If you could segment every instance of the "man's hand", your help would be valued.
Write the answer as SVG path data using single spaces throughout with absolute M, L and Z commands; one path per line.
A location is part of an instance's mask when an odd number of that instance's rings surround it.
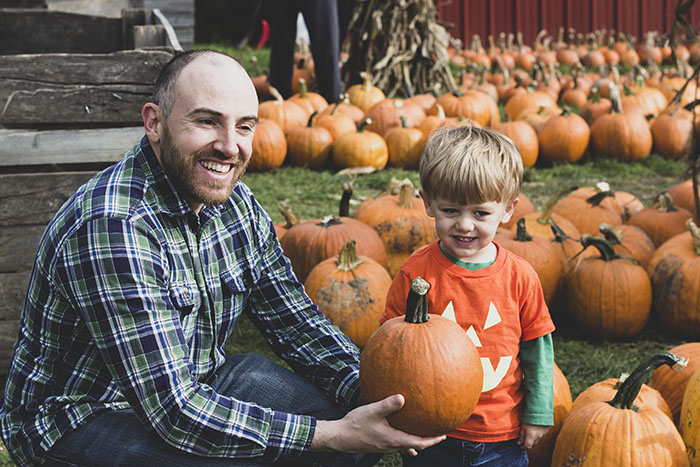
M 521 448 L 526 450 L 531 448 L 546 434 L 550 427 L 549 426 L 531 425 L 523 423 L 521 426 L 520 434 L 518 439 L 518 443 L 521 447 Z
M 338 451 L 356 453 L 374 452 L 383 453 L 391 453 L 401 451 L 406 451 L 412 455 L 421 450 L 443 441 L 446 436 L 422 437 L 406 433 L 390 426 L 386 419 L 387 416 L 403 407 L 405 400 L 402 395 L 393 395 L 375 403 L 365 405 L 352 410 L 343 419 L 333 421 L 318 420 L 316 430 L 310 447 L 310 451 Z

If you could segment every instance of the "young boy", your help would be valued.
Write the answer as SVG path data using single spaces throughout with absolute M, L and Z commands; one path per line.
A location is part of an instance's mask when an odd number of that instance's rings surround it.
M 405 456 L 404 466 L 526 466 L 528 462 L 526 451 L 544 435 L 553 423 L 553 354 L 551 333 L 554 329 L 536 273 L 526 261 L 499 246 L 493 239 L 499 224 L 509 220 L 518 201 L 523 171 L 521 157 L 511 140 L 492 130 L 466 126 L 440 130 L 429 138 L 420 165 L 421 194 L 427 214 L 434 218 L 439 240 L 419 250 L 406 260 L 397 274 L 389 291 L 386 308 L 381 321 L 403 314 L 411 280 L 420 275 L 432 285 L 427 296 L 429 312 L 454 319 L 478 347 L 484 372 L 482 394 L 473 415 L 444 441 L 419 453 L 417 457 Z

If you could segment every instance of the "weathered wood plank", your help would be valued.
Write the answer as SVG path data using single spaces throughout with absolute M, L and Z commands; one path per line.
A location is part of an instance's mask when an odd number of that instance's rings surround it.
M 11 237 L 22 232 L 22 226 L 38 226 L 43 229 L 63 203 L 84 183 L 92 177 L 96 172 L 92 171 L 74 172 L 43 173 L 31 174 L 12 174 L 0 175 L 0 228 L 5 227 L 10 230 L 6 231 L 5 237 Z M 10 253 L 1 253 L 10 247 L 5 245 L 3 241 L 12 242 L 17 240 L 8 239 L 0 242 L 0 257 L 10 257 Z M 12 270 L 13 268 L 6 266 L 4 270 Z M 29 255 L 33 257 L 34 251 Z
M 50 164 L 103 163 L 115 162 L 121 159 L 126 152 L 141 139 L 144 133 L 143 126 L 134 127 L 68 130 L 19 130 L 0 129 L 0 167 L 28 166 Z M 0 200 L 4 199 L 3 188 L 0 184 Z
M 40 239 L 47 225 L 32 225 L 30 226 L 0 226 L 0 273 L 15 273 L 31 269 Z
M 150 99 L 151 89 L 147 86 L 110 85 L 106 86 L 84 85 L 60 86 L 11 80 L 7 80 L 5 84 L 19 88 L 5 96 L 0 96 L 0 102 L 5 102 L 0 117 L 0 124 L 12 128 L 52 127 L 62 124 L 67 124 L 83 126 L 98 125 L 106 126 L 137 125 L 141 122 L 140 114 L 143 104 Z
M 0 56 L 0 125 L 16 128 L 41 127 L 55 127 L 62 124 L 76 126 L 136 126 L 141 124 L 141 107 L 150 99 L 154 82 L 160 69 L 174 54 L 172 47 L 155 50 L 124 51 L 111 54 L 63 54 Z
M 18 273 L 0 274 L 0 323 L 4 320 L 18 320 L 24 303 L 29 279 L 30 275 L 30 271 L 23 271 Z
M 111 84 L 152 86 L 160 70 L 174 55 L 172 48 L 164 48 L 145 50 L 126 50 L 105 54 L 32 54 L 0 55 L 0 94 L 9 92 L 2 90 L 10 86 L 3 81 L 10 80 L 36 83 L 31 87 L 26 88 L 32 90 L 47 84 L 62 85 L 104 85 Z
M 107 53 L 120 50 L 122 42 L 121 33 L 121 19 L 52 11 L 38 8 L 18 9 L 7 8 L 0 11 L 0 54 L 65 52 L 70 53 Z

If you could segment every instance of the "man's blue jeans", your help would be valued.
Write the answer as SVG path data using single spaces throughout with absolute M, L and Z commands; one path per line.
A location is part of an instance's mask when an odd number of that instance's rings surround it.
M 527 452 L 517 444 L 517 439 L 499 442 L 479 443 L 448 437 L 445 441 L 419 452 L 418 456 L 415 457 L 404 455 L 403 460 L 403 467 L 527 467 L 528 463 Z
M 61 438 L 49 453 L 46 465 L 65 466 L 146 466 L 150 467 L 167 466 L 256 466 L 273 465 L 269 461 L 250 459 L 233 459 L 202 457 L 186 453 L 171 446 L 143 428 L 131 409 L 105 413 Z M 243 354 L 229 357 L 217 373 L 212 386 L 218 393 L 246 401 L 252 401 L 275 410 L 309 415 L 328 420 L 342 418 L 345 413 L 319 390 L 305 379 L 257 354 Z M 279 462 L 274 465 L 292 466 L 312 466 L 316 465 L 341 466 L 372 466 L 382 457 L 378 454 L 358 455 L 339 453 L 304 453 L 299 460 Z

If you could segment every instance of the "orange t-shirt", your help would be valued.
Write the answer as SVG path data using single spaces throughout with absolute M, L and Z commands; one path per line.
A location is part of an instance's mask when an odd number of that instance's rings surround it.
M 555 329 L 545 303 L 540 282 L 536 273 L 528 262 L 496 244 L 497 256 L 494 263 L 485 268 L 472 271 L 455 264 L 444 255 L 436 241 L 416 252 L 403 263 L 388 292 L 386 307 L 380 321 L 404 314 L 406 300 L 412 279 L 420 276 L 431 284 L 427 297 L 429 312 L 451 318 L 459 324 L 477 346 L 484 371 L 484 381 L 480 398 L 473 414 L 464 424 L 448 436 L 478 442 L 494 442 L 518 438 L 520 427 L 521 404 L 523 400 L 522 373 L 519 363 L 520 342 L 535 339 L 550 333 Z

